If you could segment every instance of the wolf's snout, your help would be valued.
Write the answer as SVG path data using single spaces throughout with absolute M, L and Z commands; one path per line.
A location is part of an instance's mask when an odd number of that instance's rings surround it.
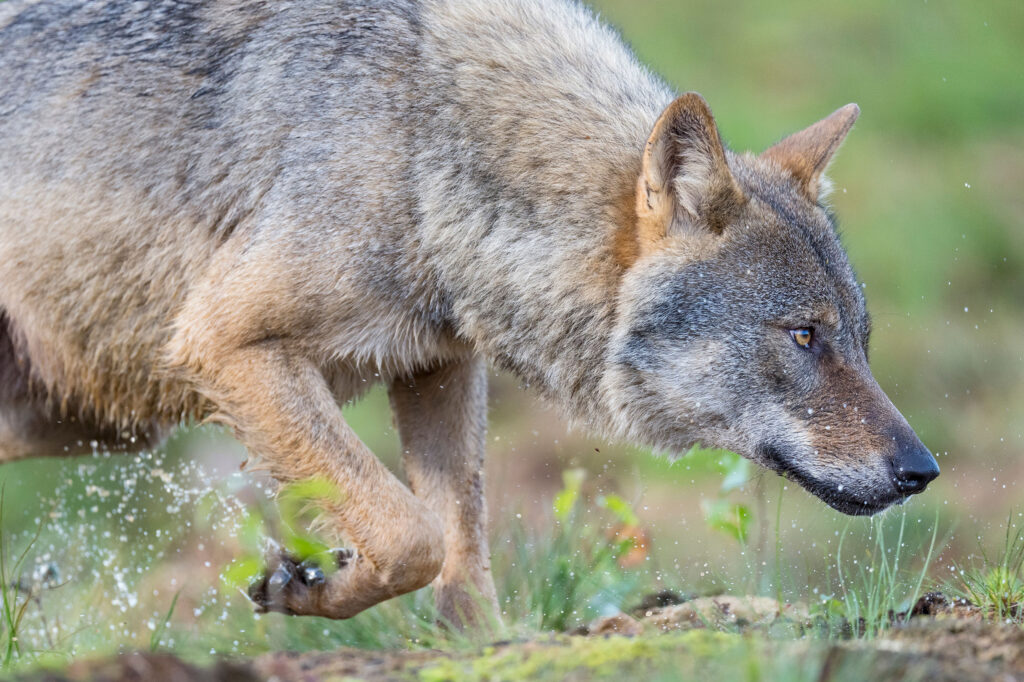
M 929 483 L 939 475 L 940 471 L 937 463 L 934 457 L 926 447 L 914 436 L 908 443 L 900 443 L 892 464 L 894 479 L 897 489 L 904 494 L 915 494 L 923 491 Z

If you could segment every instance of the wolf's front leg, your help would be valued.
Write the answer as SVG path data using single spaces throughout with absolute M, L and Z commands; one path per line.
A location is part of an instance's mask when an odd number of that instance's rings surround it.
M 489 619 L 497 622 L 498 608 L 490 565 L 486 528 L 483 473 L 487 403 L 487 382 L 484 362 L 476 358 L 467 358 L 424 373 L 395 380 L 390 389 L 391 402 L 403 445 L 405 468 L 412 488 L 444 521 L 445 556 L 443 569 L 435 582 L 436 598 L 441 615 L 456 625 L 486 625 Z
M 291 352 L 280 342 L 270 342 L 211 353 L 192 353 L 188 367 L 202 390 L 217 406 L 222 420 L 233 426 L 244 444 L 267 463 L 274 477 L 285 482 L 320 476 L 334 484 L 340 492 L 340 499 L 323 504 L 324 510 L 336 523 L 338 530 L 353 544 L 355 552 L 338 562 L 339 569 L 319 579 L 294 579 L 280 575 L 273 589 L 265 590 L 263 608 L 292 614 L 348 618 L 379 602 L 429 584 L 440 572 L 444 556 L 442 527 L 439 517 L 407 489 L 363 444 L 345 422 L 321 372 L 309 360 Z

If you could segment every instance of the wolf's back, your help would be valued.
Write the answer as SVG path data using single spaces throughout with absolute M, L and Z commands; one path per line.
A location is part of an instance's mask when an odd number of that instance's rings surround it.
M 367 204 L 381 195 L 397 196 L 387 179 L 367 170 L 390 158 L 390 172 L 402 175 L 401 135 L 383 139 L 378 131 L 390 131 L 407 82 L 396 75 L 413 63 L 408 6 L 394 1 L 351 10 L 345 2 L 144 2 L 45 0 L 3 7 L 0 47 L 0 303 L 49 392 L 85 403 L 106 402 L 106 414 L 120 423 L 157 413 L 175 419 L 195 406 L 186 389 L 157 372 L 178 310 L 225 244 L 277 241 L 280 252 L 312 247 L 319 255 L 358 241 L 367 231 L 389 240 Z M 348 264 L 338 256 L 333 265 L 342 272 Z M 391 223 L 401 223 L 400 211 L 391 211 Z
M 546 319 L 582 285 L 599 292 L 605 281 L 580 283 L 577 263 L 619 228 L 623 188 L 632 193 L 644 141 L 672 92 L 642 67 L 616 35 L 579 4 L 562 0 L 472 0 L 360 3 L 330 0 L 226 2 L 46 0 L 19 5 L 0 32 L 0 141 L 0 187 L 0 306 L 38 346 L 38 360 L 55 392 L 146 397 L 115 408 L 137 415 L 149 404 L 181 405 L 150 380 L 188 293 L 229 247 L 264 255 L 285 292 L 303 291 L 304 306 L 329 294 L 331 303 L 353 302 L 332 321 L 302 322 L 317 329 L 360 329 L 364 338 L 380 338 L 389 315 L 409 313 L 388 332 L 407 341 L 427 333 L 398 334 L 403 328 L 452 325 L 456 307 L 477 325 L 473 333 L 494 341 L 488 352 L 510 368 L 526 367 L 518 341 L 547 333 Z M 499 330 L 509 292 L 536 303 L 516 312 L 517 330 Z M 547 373 L 586 373 L 559 346 L 545 364 Z M 545 287 L 521 273 L 551 272 L 559 287 Z M 323 356 L 378 352 L 333 347 Z M 367 301 L 381 301 L 380 314 L 371 315 Z M 322 305 L 308 315 L 328 315 Z

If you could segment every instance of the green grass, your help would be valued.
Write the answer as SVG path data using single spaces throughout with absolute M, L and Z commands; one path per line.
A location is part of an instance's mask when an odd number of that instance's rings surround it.
M 616 512 L 607 512 L 584 505 L 579 497 L 584 476 L 581 469 L 564 472 L 565 488 L 555 497 L 549 525 L 531 528 L 521 522 L 507 523 L 496 539 L 494 572 L 499 591 L 499 598 L 505 618 L 536 631 L 565 631 L 586 623 L 596 617 L 624 609 L 631 601 L 638 603 L 643 593 L 654 590 L 654 585 L 649 573 L 623 569 L 618 561 L 631 547 L 630 541 L 617 539 L 611 535 L 614 525 L 633 520 L 633 512 L 618 498 Z M 606 498 L 602 500 L 604 507 L 609 506 Z
M 9 586 L 26 583 L 48 528 L 22 541 L 16 561 L 8 562 L 8 548 L 0 556 L 3 590 L 8 669 L 23 669 L 46 663 L 61 665 L 80 655 L 98 656 L 136 648 L 170 652 L 194 661 L 204 661 L 215 655 L 250 656 L 273 650 L 331 650 L 343 646 L 384 650 L 425 649 L 472 652 L 496 639 L 529 640 L 571 630 L 600 616 L 630 610 L 646 594 L 669 587 L 684 593 L 686 584 L 666 585 L 656 571 L 621 565 L 634 544 L 615 535 L 611 529 L 639 521 L 636 513 L 621 497 L 587 492 L 582 471 L 566 471 L 563 487 L 548 504 L 547 523 L 532 527 L 519 520 L 501 525 L 494 535 L 493 565 L 504 622 L 497 630 L 464 634 L 439 624 L 429 588 L 388 602 L 347 621 L 256 614 L 232 581 L 213 578 L 213 585 L 185 585 L 150 602 L 140 587 L 145 577 L 130 586 L 140 603 L 137 609 L 115 608 L 97 597 L 95 585 L 71 584 L 55 589 L 37 588 L 28 599 Z M 893 623 L 891 613 L 909 608 L 920 593 L 936 547 L 938 521 L 917 534 L 909 532 L 906 509 L 870 521 L 870 543 L 861 546 L 847 527 L 839 541 L 837 585 L 820 584 L 814 592 L 833 596 L 810 604 L 813 623 L 764 630 L 757 639 L 782 643 L 803 635 L 822 640 L 852 636 L 874 637 Z M 213 490 L 181 510 L 198 518 L 234 513 L 240 516 L 235 523 L 216 527 L 204 541 L 213 541 L 218 533 L 253 534 L 253 521 L 265 513 L 262 503 L 240 508 L 224 501 L 221 493 Z M 92 608 L 91 617 L 65 624 L 66 632 L 51 632 L 47 624 L 61 617 L 49 611 L 59 603 L 73 611 Z M 775 648 L 768 670 L 786 664 L 784 648 Z M 673 639 L 644 645 L 659 651 L 677 650 Z M 805 599 L 809 587 L 786 590 L 787 601 Z M 709 627 L 735 633 L 735 627 L 708 622 Z M 231 571 L 227 562 L 219 570 L 223 577 Z M 780 579 L 769 585 L 773 597 Z M 0 523 L 4 548 L 10 547 Z
M 885 527 L 885 517 L 875 517 L 872 521 L 873 545 L 866 551 L 867 561 L 854 563 L 853 572 L 843 561 L 843 544 L 848 535 L 849 525 L 843 529 L 836 558 L 839 586 L 842 593 L 839 612 L 844 620 L 861 636 L 872 638 L 894 625 L 906 620 L 908 613 L 921 595 L 936 553 L 939 524 L 938 514 L 934 519 L 926 550 L 919 546 L 908 547 L 904 542 L 907 525 L 907 515 L 905 511 L 898 515 L 899 525 L 895 533 Z M 911 567 L 907 565 L 916 554 L 921 558 L 918 566 Z
M 31 602 L 32 594 L 24 594 L 21 582 L 21 572 L 31 547 L 32 542 L 22 551 L 12 551 L 0 532 L 0 616 L 2 620 L 0 627 L 0 650 L 3 667 L 9 667 L 16 657 L 25 653 L 19 638 L 20 627 Z M 0 487 L 0 529 L 3 522 L 3 489 Z
M 1000 621 L 1024 623 L 1024 529 L 1015 524 L 1012 513 L 1007 519 L 1004 544 L 998 554 L 991 556 L 982 549 L 980 559 L 967 566 L 954 570 L 955 578 L 945 581 L 944 589 L 951 595 L 966 600 Z

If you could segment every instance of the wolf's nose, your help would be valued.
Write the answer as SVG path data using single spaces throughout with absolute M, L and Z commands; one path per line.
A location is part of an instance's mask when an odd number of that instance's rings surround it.
M 896 486 L 901 493 L 910 494 L 915 494 L 924 490 L 928 484 L 938 476 L 940 472 L 938 465 L 934 457 L 923 444 L 918 441 L 909 447 L 903 447 L 897 454 L 892 464 Z

